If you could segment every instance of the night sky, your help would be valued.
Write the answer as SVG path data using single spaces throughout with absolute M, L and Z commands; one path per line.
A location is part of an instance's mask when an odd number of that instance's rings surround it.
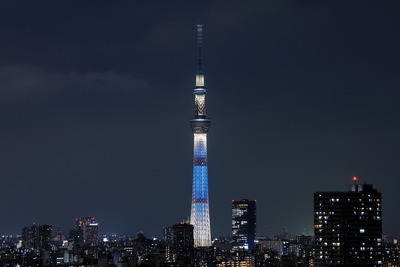
M 353 175 L 372 184 L 383 194 L 383 233 L 397 234 L 400 230 L 397 220 L 400 182 L 400 1 L 239 1 L 1 1 L 0 6 L 0 234 L 20 234 L 21 228 L 32 223 L 59 226 L 67 233 L 77 216 L 96 216 L 102 233 L 115 232 L 132 235 L 141 230 L 147 235 L 160 235 L 164 226 L 169 226 L 189 217 L 191 197 L 193 136 L 188 121 L 194 115 L 194 86 L 196 67 L 196 24 L 204 24 L 204 64 L 207 92 L 207 114 L 212 121 L 208 142 L 210 208 L 212 235 L 231 234 L 231 200 L 245 198 L 257 200 L 258 235 L 279 234 L 285 226 L 291 234 L 313 234 L 313 193 L 317 191 L 347 191 Z

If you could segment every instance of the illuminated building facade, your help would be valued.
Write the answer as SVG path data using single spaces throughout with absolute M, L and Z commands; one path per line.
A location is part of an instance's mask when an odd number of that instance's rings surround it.
M 254 244 L 256 233 L 256 201 L 254 200 L 243 199 L 236 201 L 232 201 L 232 238 L 233 242 L 232 247 L 233 250 L 251 250 L 254 248 Z
M 194 227 L 194 243 L 195 247 L 204 247 L 211 246 L 211 239 L 210 222 L 208 188 L 208 174 L 207 151 L 207 135 L 210 125 L 210 120 L 206 116 L 205 99 L 206 91 L 202 66 L 202 25 L 197 25 L 198 49 L 197 62 L 196 85 L 194 90 L 195 102 L 195 117 L 189 121 L 194 135 L 193 175 L 192 196 L 190 222 Z
M 382 230 L 381 207 L 381 194 L 369 184 L 357 184 L 357 179 L 354 179 L 355 183 L 351 186 L 351 190 L 347 192 L 318 192 L 314 193 L 314 222 L 315 244 L 315 267 L 342 266 L 364 266 L 369 267 L 382 266 Z

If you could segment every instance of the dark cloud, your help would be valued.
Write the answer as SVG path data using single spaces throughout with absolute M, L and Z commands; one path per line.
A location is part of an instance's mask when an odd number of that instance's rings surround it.
M 113 91 L 126 90 L 136 91 L 145 89 L 147 83 L 141 79 L 136 79 L 129 74 L 120 74 L 113 71 L 80 73 L 75 71 L 67 73 L 53 72 L 36 67 L 16 66 L 0 67 L 0 93 L 3 97 L 41 97 L 47 93 L 65 93 L 66 91 L 83 90 Z

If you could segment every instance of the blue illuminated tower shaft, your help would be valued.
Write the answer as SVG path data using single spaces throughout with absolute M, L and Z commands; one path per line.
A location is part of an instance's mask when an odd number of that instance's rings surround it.
M 202 43 L 202 25 L 197 25 L 198 41 L 198 49 L 196 82 L 196 86 L 194 90 L 195 102 L 195 117 L 191 119 L 190 123 L 194 136 L 193 174 L 192 200 L 190 222 L 194 227 L 194 245 L 197 247 L 211 246 L 211 239 L 210 222 L 208 188 L 208 175 L 207 152 L 207 135 L 210 125 L 210 120 L 206 117 L 205 100 L 206 90 L 204 84 L 204 76 L 202 70 L 202 57 L 201 53 Z

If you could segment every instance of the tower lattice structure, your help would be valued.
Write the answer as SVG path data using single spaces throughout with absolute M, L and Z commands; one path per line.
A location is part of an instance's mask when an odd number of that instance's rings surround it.
M 197 62 L 196 85 L 194 89 L 195 103 L 195 117 L 189 121 L 194 135 L 193 173 L 192 198 L 190 222 L 194 227 L 194 243 L 195 247 L 202 247 L 211 246 L 210 216 L 209 211 L 208 180 L 207 146 L 207 135 L 210 125 L 210 120 L 206 116 L 205 100 L 206 92 L 204 77 L 202 66 L 202 25 L 197 25 L 197 37 L 198 47 Z

